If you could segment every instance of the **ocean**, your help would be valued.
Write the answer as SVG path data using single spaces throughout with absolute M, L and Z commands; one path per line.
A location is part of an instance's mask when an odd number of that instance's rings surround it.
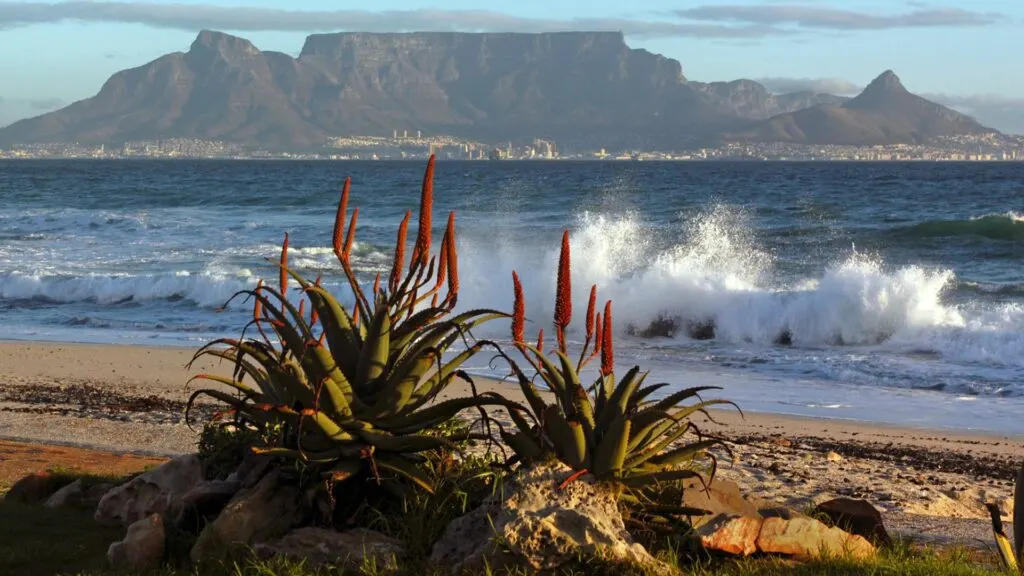
M 512 308 L 511 271 L 517 270 L 525 284 L 529 333 L 550 325 L 560 234 L 567 228 L 572 236 L 575 327 L 580 328 L 590 285 L 597 283 L 600 301 L 613 300 L 618 367 L 639 364 L 651 370 L 650 382 L 721 385 L 717 396 L 736 401 L 745 410 L 871 421 L 911 426 L 1024 433 L 1024 163 L 805 163 L 437 162 L 434 223 L 443 227 L 446 211 L 456 210 L 462 286 L 460 307 Z M 197 347 L 214 337 L 240 334 L 252 306 L 240 301 L 220 310 L 232 293 L 278 274 L 266 258 L 276 259 L 284 232 L 291 233 L 291 264 L 310 277 L 323 273 L 327 286 L 341 286 L 329 240 L 342 179 L 353 177 L 352 206 L 361 207 L 355 261 L 364 281 L 389 268 L 396 227 L 406 209 L 416 209 L 425 162 L 177 161 L 0 161 L 0 339 Z M 470 371 L 501 376 L 504 372 L 487 354 L 476 357 Z M 508 323 L 497 322 L 476 332 L 481 337 L 508 339 Z

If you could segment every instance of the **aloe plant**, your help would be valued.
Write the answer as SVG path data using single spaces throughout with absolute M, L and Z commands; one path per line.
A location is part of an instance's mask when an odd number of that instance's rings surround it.
M 1024 465 L 1017 473 L 1015 485 L 1013 514 L 1014 540 L 1012 545 L 1003 528 L 999 508 L 993 503 L 986 504 L 990 514 L 994 534 L 1001 557 L 1007 569 L 1014 573 L 1022 574 L 1021 566 L 1024 562 L 1024 504 L 1021 500 L 1024 490 Z
M 332 245 L 354 302 L 349 308 L 322 286 L 319 279 L 312 283 L 288 267 L 288 234 L 284 239 L 278 266 L 280 273 L 277 288 L 261 283 L 236 295 L 254 298 L 253 318 L 246 329 L 255 328 L 259 336 L 216 339 L 199 349 L 192 360 L 209 356 L 233 363 L 232 377 L 198 373 L 192 379 L 223 385 L 199 390 L 191 395 L 189 407 L 202 395 L 224 403 L 238 424 L 260 432 L 264 441 L 251 450 L 295 462 L 334 483 L 359 475 L 402 477 L 429 491 L 431 487 L 420 454 L 449 444 L 452 439 L 435 429 L 468 408 L 511 404 L 496 394 L 480 394 L 433 403 L 460 372 L 460 367 L 485 345 L 477 341 L 445 361 L 444 353 L 475 327 L 490 320 L 509 316 L 494 310 L 474 310 L 454 315 L 459 289 L 454 213 L 450 214 L 438 255 L 431 255 L 431 222 L 434 158 L 430 156 L 422 186 L 417 237 L 406 267 L 406 237 L 412 212 L 407 212 L 398 229 L 392 268 L 384 286 L 379 275 L 369 294 L 360 285 L 351 262 L 359 210 L 355 208 L 349 220 L 347 210 L 351 181 L 346 179 L 337 211 Z M 301 303 L 296 307 L 288 298 L 290 282 L 300 291 Z
M 527 465 L 556 458 L 575 470 L 567 482 L 589 472 L 599 481 L 611 481 L 625 489 L 622 494 L 624 499 L 640 504 L 652 485 L 700 476 L 694 464 L 708 456 L 708 450 L 723 443 L 717 439 L 704 437 L 689 418 L 696 413 L 705 413 L 708 406 L 734 403 L 723 400 L 702 400 L 699 394 L 717 387 L 703 386 L 673 392 L 660 399 L 654 399 L 655 394 L 667 387 L 666 383 L 644 385 L 647 374 L 636 365 L 618 379 L 614 372 L 612 302 L 605 302 L 603 315 L 596 312 L 597 288 L 592 286 L 586 315 L 585 340 L 578 358 L 569 358 L 566 334 L 572 317 L 569 235 L 565 232 L 562 239 L 554 317 L 556 348 L 549 353 L 544 351 L 542 330 L 535 345 L 527 343 L 524 336 L 525 300 L 518 275 L 513 271 L 514 303 L 512 331 L 513 343 L 551 394 L 546 397 L 514 360 L 505 355 L 527 401 L 528 409 L 509 411 L 517 427 L 514 432 L 503 432 L 503 439 L 513 450 L 516 458 Z M 600 356 L 600 370 L 592 384 L 585 388 L 581 376 L 583 368 Z M 685 513 L 691 511 L 669 506 L 662 511 Z M 653 503 L 645 510 L 654 511 Z

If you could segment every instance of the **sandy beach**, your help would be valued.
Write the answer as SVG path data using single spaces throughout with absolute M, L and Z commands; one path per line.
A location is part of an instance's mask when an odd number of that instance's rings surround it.
M 702 431 L 727 439 L 732 454 L 719 453 L 719 477 L 737 481 L 750 496 L 800 509 L 837 496 L 863 497 L 882 509 L 893 530 L 939 540 L 982 545 L 990 539 L 984 502 L 996 501 L 1007 516 L 1012 508 L 1012 478 L 1024 455 L 1024 437 L 977 433 L 903 428 L 860 422 L 806 418 L 725 410 L 712 413 L 716 422 L 698 421 Z M 201 372 L 225 373 L 229 367 L 205 362 L 186 370 L 192 349 L 29 342 L 3 342 L 0 351 L 0 439 L 85 447 L 116 452 L 163 456 L 193 451 L 196 432 L 184 423 L 184 406 L 195 386 L 186 386 L 189 375 Z M 519 394 L 516 386 L 479 377 L 476 382 L 479 391 L 498 389 L 514 398 Z M 193 422 L 197 430 L 213 408 L 206 405 L 195 412 Z M 457 383 L 447 394 L 461 394 L 464 384 Z

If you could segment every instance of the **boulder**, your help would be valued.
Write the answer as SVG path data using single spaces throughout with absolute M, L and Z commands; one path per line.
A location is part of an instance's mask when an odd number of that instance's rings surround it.
M 615 486 L 595 482 L 589 474 L 560 489 L 558 485 L 574 472 L 559 462 L 524 469 L 504 484 L 502 493 L 491 496 L 483 505 L 451 523 L 432 550 L 431 562 L 439 566 L 447 566 L 453 574 L 481 572 L 486 566 L 493 570 L 512 565 L 524 566 L 535 571 L 556 569 L 583 556 L 599 556 L 610 561 L 623 561 L 671 573 L 671 568 L 654 559 L 641 545 L 633 541 L 618 510 Z
M 254 486 L 237 493 L 213 522 L 207 524 L 200 534 L 190 553 L 192 560 L 198 562 L 224 559 L 237 550 L 270 540 L 288 531 L 296 518 L 298 496 L 295 488 L 281 483 L 275 471 L 265 476 Z
M 708 511 L 708 515 L 692 518 L 695 527 L 713 519 L 720 515 L 758 516 L 758 509 L 742 495 L 738 484 L 734 482 L 715 479 L 706 485 L 698 478 L 687 479 L 683 485 L 683 506 Z
M 107 558 L 112 568 L 119 572 L 138 574 L 150 571 L 159 566 L 164 556 L 166 539 L 162 517 L 158 514 L 153 514 L 135 522 L 129 526 L 125 538 L 121 541 L 112 543 L 107 552 Z
M 850 534 L 838 528 L 828 526 L 816 520 L 808 518 L 795 518 L 788 520 L 780 518 L 769 518 L 763 520 L 757 540 L 757 547 L 760 552 L 771 554 L 779 554 L 802 557 L 836 556 L 841 557 L 847 555 L 857 559 L 869 558 L 875 555 L 876 551 L 875 547 L 863 537 Z
M 297 561 L 305 561 L 306 566 L 314 568 L 328 564 L 355 570 L 367 565 L 373 566 L 379 570 L 395 570 L 397 566 L 395 560 L 404 554 L 402 543 L 375 531 L 360 528 L 341 532 L 323 528 L 305 527 L 293 531 L 276 541 L 256 545 L 254 549 L 258 556 L 265 558 L 284 556 Z
M 26 476 L 17 481 L 5 495 L 4 500 L 8 502 L 16 502 L 28 504 L 36 504 L 45 501 L 66 484 L 70 483 L 70 480 L 63 476 L 58 476 L 46 471 L 40 471 Z
M 696 529 L 698 535 L 705 549 L 735 556 L 748 556 L 757 552 L 757 542 L 763 520 L 758 516 L 742 516 L 723 513 L 705 522 Z
M 215 480 L 201 482 L 183 495 L 175 507 L 176 515 L 174 519 L 176 525 L 180 528 L 196 534 L 204 527 L 207 521 L 216 517 L 239 491 L 240 483 L 233 480 Z
M 865 500 L 846 498 L 837 498 L 819 504 L 814 511 L 816 516 L 826 519 L 827 524 L 841 528 L 853 534 L 861 536 L 878 545 L 887 547 L 892 545 L 892 541 L 885 528 L 880 511 Z
M 204 479 L 203 467 L 198 457 L 194 454 L 175 458 L 152 470 L 138 476 L 106 493 L 99 502 L 95 514 L 95 520 L 102 525 L 129 525 L 154 513 L 174 515 L 174 507 L 180 503 L 180 499 Z

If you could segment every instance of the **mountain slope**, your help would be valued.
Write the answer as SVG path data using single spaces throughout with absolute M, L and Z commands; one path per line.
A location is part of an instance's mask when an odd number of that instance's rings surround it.
M 886 71 L 869 84 L 861 94 L 839 105 L 822 105 L 776 116 L 742 131 L 727 134 L 727 139 L 737 141 L 782 142 L 817 144 L 868 145 L 902 143 L 920 143 L 936 137 L 960 134 L 982 134 L 996 132 L 969 117 L 909 92 L 892 71 Z

